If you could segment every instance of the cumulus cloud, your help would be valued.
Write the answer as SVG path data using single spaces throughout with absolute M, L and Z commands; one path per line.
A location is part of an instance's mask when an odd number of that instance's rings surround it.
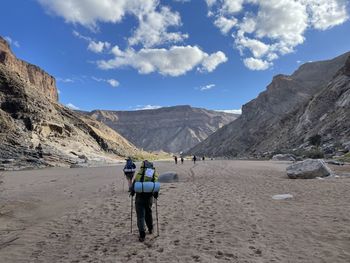
M 73 110 L 80 110 L 80 108 L 71 103 L 69 103 L 65 105 L 67 106 L 67 107 Z
M 133 36 L 129 38 L 129 44 L 132 45 L 141 44 L 146 48 L 166 43 L 180 42 L 189 37 L 187 34 L 183 34 L 179 32 L 167 32 L 167 28 L 171 26 L 181 26 L 181 19 L 179 13 L 173 12 L 167 7 L 161 7 L 160 11 L 153 10 L 144 17 L 140 18 L 140 24 Z
M 223 34 L 227 34 L 236 24 L 238 19 L 234 18 L 229 19 L 223 16 L 219 16 L 215 21 L 214 23 L 216 27 L 218 27 Z
M 74 30 L 73 33 L 74 36 L 80 39 L 84 40 L 88 42 L 88 46 L 87 49 L 95 53 L 101 53 L 110 49 L 111 45 L 109 42 L 96 41 L 89 37 L 85 36 Z
M 91 0 L 87 1 L 81 0 L 36 0 L 50 13 L 63 17 L 67 23 L 80 24 L 95 31 L 98 29 L 98 23 L 104 22 L 113 23 L 120 23 L 126 15 L 134 16 L 138 21 L 139 26 L 129 38 L 129 45 L 135 45 L 140 44 L 146 47 L 150 47 L 170 42 L 178 42 L 185 39 L 189 36 L 180 32 L 168 32 L 168 27 L 174 27 L 181 26 L 181 18 L 179 13 L 171 11 L 168 7 L 161 6 L 159 0 Z M 100 50 L 103 44 L 96 45 L 91 44 L 94 50 Z
M 244 65 L 248 68 L 252 70 L 265 70 L 272 66 L 272 63 L 264 60 L 251 57 L 249 58 L 244 59 Z
M 303 2 L 305 3 L 310 14 L 310 21 L 313 27 L 317 29 L 324 30 L 343 23 L 349 18 L 347 11 L 347 1 L 345 0 L 332 1 L 328 0 L 304 0 Z
M 220 51 L 210 55 L 204 52 L 198 46 L 174 46 L 169 49 L 142 49 L 139 51 L 130 48 L 125 51 L 121 51 L 117 46 L 112 49 L 112 51 L 115 57 L 109 60 L 101 60 L 97 62 L 99 68 L 107 70 L 110 69 L 119 68 L 129 66 L 138 70 L 139 73 L 146 74 L 157 72 L 162 75 L 175 76 L 180 76 L 197 67 L 202 72 L 211 72 L 220 64 L 226 61 L 227 59 L 224 53 Z
M 283 55 L 294 52 L 296 46 L 302 44 L 305 40 L 305 32 L 309 29 L 325 30 L 332 27 L 343 23 L 349 19 L 346 0 L 238 0 L 206 0 L 211 15 L 215 17 L 214 25 L 218 27 L 224 35 L 231 31 L 235 45 L 239 50 L 244 59 L 244 64 L 249 68 L 255 70 L 265 70 L 273 65 L 272 61 Z M 228 16 L 236 23 L 228 24 L 227 22 Z
M 88 46 L 88 50 L 89 50 L 95 53 L 101 53 L 105 50 L 108 50 L 110 48 L 111 44 L 109 42 L 105 42 L 97 41 L 99 42 L 91 41 Z
M 107 79 L 99 78 L 92 76 L 94 77 L 90 77 L 95 81 L 100 82 L 104 82 L 109 84 L 110 86 L 114 87 L 118 87 L 120 84 L 117 80 L 113 79 Z
M 202 66 L 200 69 L 200 71 L 213 72 L 211 71 L 215 70 L 218 65 L 227 61 L 228 60 L 226 56 L 223 52 L 219 51 L 217 52 L 212 54 L 208 56 L 205 56 L 204 60 L 203 58 Z
M 14 40 L 10 37 L 9 36 L 5 36 L 4 39 L 7 41 L 9 45 L 13 45 L 18 48 L 20 47 L 20 45 L 18 41 Z

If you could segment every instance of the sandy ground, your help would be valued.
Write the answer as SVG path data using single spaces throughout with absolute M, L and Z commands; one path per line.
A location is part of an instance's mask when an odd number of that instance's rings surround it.
M 122 166 L 97 168 L 61 169 L 49 169 L 30 171 L 0 173 L 0 262 L 162 262 L 333 262 L 350 262 L 350 177 L 343 177 L 320 180 L 290 180 L 285 175 L 286 162 L 240 161 L 200 161 L 195 165 L 187 160 L 184 165 L 167 162 L 156 163 L 159 172 L 175 171 L 179 174 L 180 182 L 171 184 L 163 184 L 158 202 L 159 224 L 159 236 L 149 234 L 143 244 L 138 241 L 135 213 L 133 217 L 133 234 L 130 233 L 130 199 L 126 190 L 126 183 L 122 174 Z M 278 194 L 291 194 L 294 198 L 283 200 L 275 200 L 271 197 Z M 343 166 L 341 172 L 349 172 L 350 168 Z

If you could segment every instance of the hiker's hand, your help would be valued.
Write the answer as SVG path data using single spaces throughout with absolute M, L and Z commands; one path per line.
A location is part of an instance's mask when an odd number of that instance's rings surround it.
M 157 199 L 158 199 L 158 192 L 154 192 L 153 195 L 154 198 Z

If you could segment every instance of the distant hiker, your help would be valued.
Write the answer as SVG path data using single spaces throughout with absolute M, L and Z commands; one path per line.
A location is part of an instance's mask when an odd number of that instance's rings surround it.
M 175 164 L 177 164 L 177 156 L 174 156 Z
M 194 155 L 192 159 L 195 165 L 197 159 L 195 155 Z
M 205 161 L 205 157 L 203 155 L 202 160 L 203 161 Z
M 153 190 L 149 192 L 145 192 L 144 188 L 147 188 L 142 186 L 142 192 L 138 192 L 135 186 L 138 181 L 143 183 L 150 182 L 158 182 L 158 174 L 155 169 L 152 162 L 146 160 L 143 161 L 139 171 L 134 178 L 132 186 L 130 190 L 130 195 L 134 196 L 136 191 L 135 203 L 137 218 L 137 224 L 139 231 L 139 241 L 142 242 L 145 240 L 146 233 L 145 224 L 146 223 L 148 230 L 149 234 L 153 234 L 153 223 L 152 210 L 153 196 L 156 200 L 158 197 L 158 192 L 152 192 Z
M 184 159 L 181 155 L 181 164 L 185 163 L 184 162 Z
M 136 170 L 136 166 L 134 162 L 132 161 L 131 157 L 129 157 L 126 159 L 126 163 L 123 169 L 125 176 L 128 182 L 128 186 L 129 190 L 132 185 L 132 179 L 134 175 Z
M 43 149 L 41 143 L 39 143 L 36 147 L 35 149 L 37 150 L 39 158 L 43 158 Z

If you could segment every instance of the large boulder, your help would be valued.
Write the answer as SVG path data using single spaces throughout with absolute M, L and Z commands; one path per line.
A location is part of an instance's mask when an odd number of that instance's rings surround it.
M 326 177 L 332 174 L 332 172 L 327 166 L 323 160 L 321 160 L 307 159 L 307 160 L 293 164 L 287 167 L 286 169 L 288 177 L 292 179 L 313 179 L 319 177 Z
M 179 180 L 178 176 L 176 172 L 171 171 L 169 172 L 164 173 L 159 176 L 158 181 L 162 183 L 171 183 L 178 182 Z
M 296 159 L 294 155 L 290 154 L 277 154 L 273 156 L 272 159 L 272 160 L 279 161 L 295 161 Z

